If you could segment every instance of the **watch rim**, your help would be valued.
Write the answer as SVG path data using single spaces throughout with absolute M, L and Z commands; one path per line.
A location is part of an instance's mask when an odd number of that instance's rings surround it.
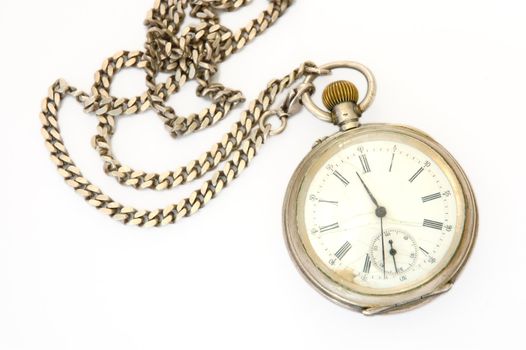
M 478 226 L 478 217 L 476 200 L 470 183 L 464 171 L 452 155 L 440 144 L 424 132 L 414 128 L 400 125 L 386 124 L 367 124 L 351 130 L 338 132 L 319 143 L 305 157 L 296 169 L 288 185 L 283 207 L 283 223 L 285 240 L 288 252 L 296 267 L 304 278 L 319 292 L 330 300 L 342 306 L 364 312 L 371 307 L 384 312 L 399 311 L 411 309 L 448 290 L 447 285 L 452 284 L 465 265 L 471 253 L 476 238 Z M 393 132 L 417 139 L 439 154 L 450 168 L 460 185 L 465 207 L 464 227 L 457 247 L 446 266 L 424 283 L 409 290 L 396 294 L 380 295 L 364 294 L 354 291 L 337 283 L 318 268 L 311 259 L 303 245 L 297 225 L 297 200 L 306 172 L 316 159 L 317 155 L 322 154 L 332 146 L 342 140 L 356 137 L 368 132 L 380 132 L 382 131 Z

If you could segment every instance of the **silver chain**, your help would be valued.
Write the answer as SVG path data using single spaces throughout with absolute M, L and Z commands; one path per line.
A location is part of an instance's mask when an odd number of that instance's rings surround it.
M 48 95 L 43 102 L 40 117 L 42 124 L 42 134 L 53 161 L 66 182 L 91 205 L 113 218 L 127 224 L 142 226 L 157 226 L 175 223 L 178 219 L 191 215 L 204 206 L 244 170 L 268 137 L 283 132 L 289 116 L 297 112 L 301 96 L 314 90 L 312 84 L 296 84 L 300 79 L 310 75 L 327 74 L 326 70 L 320 69 L 313 63 L 307 62 L 280 79 L 272 80 L 225 135 L 206 152 L 185 166 L 163 173 L 151 173 L 134 169 L 120 163 L 112 152 L 111 139 L 115 132 L 116 118 L 153 109 L 158 114 L 172 136 L 187 135 L 215 124 L 227 116 L 229 111 L 244 101 L 243 93 L 212 81 L 220 63 L 239 50 L 274 23 L 291 4 L 292 0 L 270 0 L 267 9 L 235 33 L 220 24 L 218 13 L 222 11 L 233 11 L 245 5 L 248 0 L 158 0 L 146 17 L 147 37 L 144 51 L 122 51 L 107 59 L 97 73 L 90 94 L 79 90 L 60 79 L 50 87 Z M 99 121 L 92 143 L 102 159 L 104 171 L 122 184 L 139 189 L 165 190 L 193 181 L 215 169 L 213 176 L 189 196 L 162 209 L 143 210 L 125 206 L 115 201 L 86 179 L 70 157 L 62 139 L 58 123 L 58 113 L 62 100 L 70 95 L 83 105 L 85 111 L 95 114 Z M 164 103 L 189 80 L 198 81 L 197 95 L 212 100 L 212 105 L 202 111 L 185 117 L 177 115 L 173 108 Z M 123 69 L 131 67 L 145 69 L 147 89 L 142 95 L 130 98 L 116 98 L 110 94 L 110 86 L 115 75 Z M 200 20 L 199 24 L 181 28 L 187 9 L 191 16 Z M 275 110 L 271 109 L 278 96 L 285 90 L 289 91 L 281 106 Z M 274 129 L 268 121 L 273 116 L 280 117 L 281 125 Z M 164 83 L 158 83 L 156 79 L 160 72 L 171 74 Z

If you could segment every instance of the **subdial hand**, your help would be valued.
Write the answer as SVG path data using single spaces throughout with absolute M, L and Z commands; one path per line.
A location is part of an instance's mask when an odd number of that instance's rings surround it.
M 396 249 L 394 249 L 393 244 L 393 240 L 389 240 L 390 248 L 389 252 L 392 257 L 395 269 L 395 272 L 398 273 L 397 265 L 396 263 L 396 259 L 395 257 L 397 253 Z

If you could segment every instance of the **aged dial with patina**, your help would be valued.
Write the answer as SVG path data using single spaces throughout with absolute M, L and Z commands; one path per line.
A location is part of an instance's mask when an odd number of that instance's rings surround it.
M 453 183 L 441 164 L 436 161 L 432 151 L 402 139 L 379 138 L 343 146 L 321 163 L 307 186 L 303 213 L 306 235 L 304 242 L 319 267 L 332 278 L 360 292 L 376 294 L 390 294 L 410 289 L 426 282 L 448 263 L 459 242 L 462 222 L 458 223 L 459 207 Z

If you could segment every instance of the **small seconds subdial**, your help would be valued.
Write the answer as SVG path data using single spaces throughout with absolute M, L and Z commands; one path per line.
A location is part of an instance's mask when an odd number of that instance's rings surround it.
M 414 267 L 416 263 L 418 255 L 418 246 L 415 239 L 405 231 L 397 229 L 386 229 L 384 232 L 384 253 L 382 253 L 381 235 L 378 235 L 373 241 L 371 248 L 372 263 L 378 271 L 384 271 L 384 257 L 385 259 L 385 272 L 389 275 L 393 275 L 404 274 Z

